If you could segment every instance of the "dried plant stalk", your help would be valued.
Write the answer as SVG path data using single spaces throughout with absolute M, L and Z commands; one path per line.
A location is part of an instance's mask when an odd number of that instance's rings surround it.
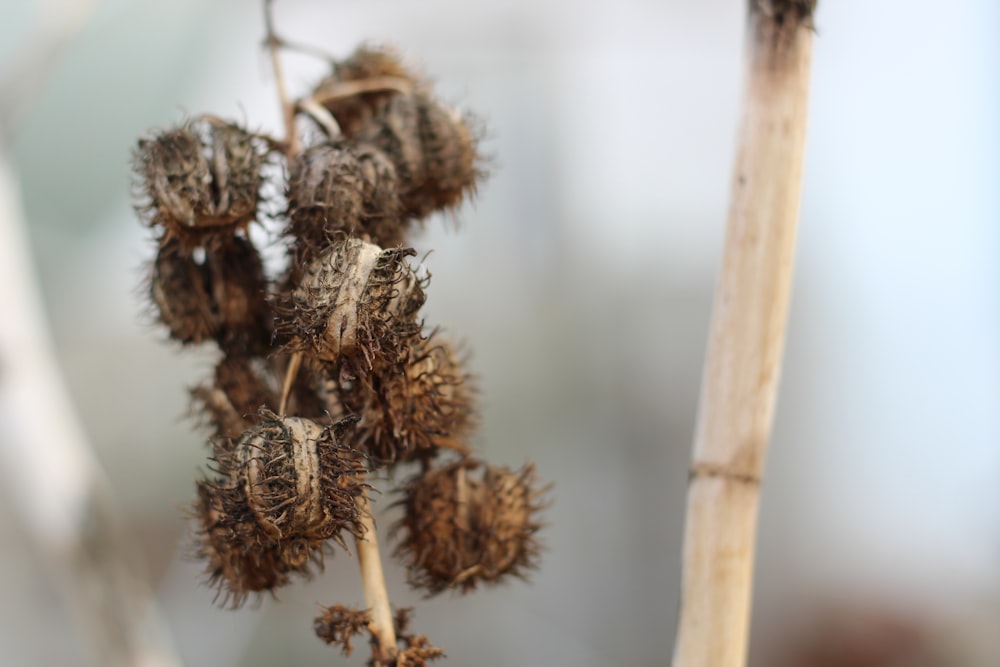
M 391 607 L 385 582 L 374 519 L 366 494 L 357 497 L 357 504 L 364 535 L 356 539 L 356 546 L 365 600 L 371 619 L 368 628 L 374 640 L 378 641 L 378 646 L 374 647 L 373 654 L 379 661 L 389 663 L 397 651 L 397 640 Z
M 771 430 L 786 324 L 802 176 L 814 1 L 750 0 L 747 86 L 721 274 L 717 285 L 689 485 L 683 561 L 682 605 L 673 667 L 741 667 L 746 661 L 754 549 L 762 467 Z

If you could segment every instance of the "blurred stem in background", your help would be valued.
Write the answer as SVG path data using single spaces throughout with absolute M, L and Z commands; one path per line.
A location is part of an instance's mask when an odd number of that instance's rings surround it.
M 22 521 L 35 540 L 34 547 L 49 566 L 79 624 L 79 638 L 91 652 L 89 663 L 110 667 L 170 667 L 179 664 L 156 607 L 152 590 L 110 494 L 108 483 L 74 411 L 55 357 L 29 245 L 18 176 L 8 150 L 12 129 L 42 91 L 48 74 L 97 8 L 98 1 L 73 1 L 40 13 L 38 29 L 24 39 L 25 51 L 10 70 L 0 78 L 0 361 L 0 419 L 4 426 L 0 442 L 0 476 L 10 489 Z
M 745 102 L 734 172 L 722 267 L 716 289 L 689 484 L 683 560 L 682 602 L 673 667 L 742 667 L 746 662 L 750 616 L 753 564 L 761 478 L 767 445 L 770 439 L 787 318 L 801 190 L 812 36 L 812 15 L 816 0 L 750 0 Z

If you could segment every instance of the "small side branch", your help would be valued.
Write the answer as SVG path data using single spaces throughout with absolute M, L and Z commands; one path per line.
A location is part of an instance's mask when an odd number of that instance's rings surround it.
M 363 495 L 357 500 L 362 517 L 362 525 L 365 531 L 364 537 L 356 540 L 356 546 L 366 605 L 370 612 L 371 621 L 368 626 L 373 638 L 377 643 L 375 654 L 378 664 L 391 664 L 397 649 L 397 642 L 391 608 L 385 582 L 375 523 L 367 497 Z
M 288 93 L 283 74 L 279 53 L 283 43 L 277 36 L 274 29 L 272 14 L 272 8 L 273 0 L 264 0 L 264 12 L 266 35 L 266 44 L 269 51 L 276 82 L 276 86 L 281 106 L 283 121 L 285 128 L 286 154 L 290 158 L 298 154 L 300 149 L 298 140 L 295 130 L 295 106 Z

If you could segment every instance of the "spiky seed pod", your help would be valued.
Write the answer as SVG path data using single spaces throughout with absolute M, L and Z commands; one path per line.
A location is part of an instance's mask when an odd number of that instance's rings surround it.
M 351 146 L 341 143 L 324 143 L 308 148 L 293 162 L 288 187 L 288 225 L 284 233 L 293 238 L 298 259 L 307 262 L 318 253 L 332 245 L 335 239 L 347 237 L 361 237 L 383 247 L 399 246 L 402 241 L 406 223 L 400 218 L 395 167 L 390 159 L 375 147 L 366 145 Z
M 217 596 L 225 606 L 240 607 L 251 594 L 271 591 L 288 583 L 293 571 L 309 576 L 308 566 L 310 562 L 320 562 L 322 554 L 322 543 L 295 538 L 283 542 L 268 540 L 262 533 L 252 517 L 245 512 L 233 515 L 232 509 L 239 501 L 233 498 L 242 492 L 228 480 L 223 479 L 216 482 L 202 481 L 197 484 L 198 496 L 192 512 L 198 524 L 195 555 L 205 561 L 209 584 L 217 589 Z
M 362 170 L 353 151 L 342 143 L 324 143 L 306 149 L 291 165 L 288 187 L 288 212 L 289 224 L 284 233 L 294 238 L 300 261 L 306 262 L 329 247 L 335 238 L 349 234 L 360 227 L 364 207 Z
M 465 196 L 474 192 L 477 180 L 482 174 L 476 139 L 470 127 L 470 121 L 454 109 L 449 109 L 427 94 L 417 93 L 416 99 L 418 114 L 418 130 L 424 158 L 424 181 L 405 194 L 402 204 L 407 214 L 420 219 L 433 212 L 457 206 Z
M 311 420 L 294 417 L 282 418 L 264 410 L 260 424 L 242 436 L 231 453 L 215 451 L 222 472 L 243 489 L 237 500 L 241 505 L 230 508 L 232 514 L 251 513 L 263 533 L 274 539 L 304 538 L 313 540 L 342 539 L 343 531 L 360 537 L 362 531 L 356 499 L 364 490 L 364 465 L 357 453 L 340 444 L 338 436 L 356 420 L 343 420 L 332 427 L 323 427 Z
M 290 341 L 289 347 L 329 362 L 362 361 L 366 370 L 381 365 L 398 363 L 405 351 L 405 343 L 419 334 L 420 327 L 416 320 L 417 313 L 424 300 L 423 287 L 427 284 L 403 261 L 416 253 L 411 249 L 397 248 L 385 250 L 356 238 L 351 238 L 337 244 L 316 258 L 307 268 L 298 286 L 277 304 L 279 334 Z
M 407 227 L 406 220 L 401 217 L 398 189 L 398 179 L 394 164 L 387 155 L 375 147 L 362 143 L 354 147 L 362 174 L 364 208 L 362 232 L 368 236 L 372 242 L 384 248 L 402 246 Z
M 267 296 L 267 283 L 261 259 L 257 251 L 249 240 L 240 236 L 234 236 L 212 244 L 207 248 L 205 266 L 219 327 L 217 338 L 221 348 L 227 351 L 248 355 L 266 354 L 270 351 L 271 331 L 274 317 Z
M 219 325 L 215 310 L 206 267 L 199 263 L 177 240 L 169 240 L 161 245 L 152 267 L 149 286 L 149 295 L 160 322 L 166 326 L 171 337 L 185 344 L 198 343 L 214 338 L 218 334 Z
M 469 474 L 481 465 L 477 462 L 465 459 L 440 468 L 429 470 L 409 482 L 404 490 L 405 515 L 395 528 L 403 533 L 395 553 L 406 565 L 410 584 L 433 595 L 450 588 L 459 588 L 466 593 L 481 583 L 496 583 L 506 575 L 519 576 L 534 566 L 539 548 L 534 535 L 541 525 L 535 515 L 541 507 L 540 498 L 545 489 L 538 489 L 533 466 L 529 463 L 519 472 L 487 465 L 481 480 Z
M 311 565 L 322 566 L 324 542 L 331 539 L 344 546 L 343 532 L 360 537 L 363 533 L 356 498 L 365 491 L 364 465 L 357 454 L 338 443 L 338 437 L 355 421 L 349 418 L 327 428 L 302 418 L 283 418 L 262 409 L 260 423 L 248 431 L 235 444 L 215 441 L 216 480 L 200 482 L 193 514 L 199 523 L 197 554 L 206 560 L 209 578 L 231 604 L 238 607 L 250 593 L 271 590 L 288 582 L 291 572 L 309 576 Z
M 402 212 L 406 215 L 411 215 L 408 199 L 409 193 L 417 190 L 426 179 L 425 157 L 420 135 L 420 113 L 417 96 L 411 95 L 394 95 L 386 101 L 383 107 L 351 138 L 355 142 L 372 146 L 384 153 L 395 167 Z
M 255 220 L 262 180 L 261 168 L 266 156 L 264 145 L 255 136 L 238 126 L 205 116 L 198 118 L 149 139 L 140 139 L 134 155 L 134 167 L 141 199 L 138 209 L 148 225 L 165 227 L 167 238 L 178 238 L 189 248 L 198 245 L 208 236 L 229 234 Z
M 415 343 L 409 350 L 406 364 L 376 372 L 339 389 L 341 402 L 349 412 L 360 415 L 358 426 L 347 434 L 351 447 L 365 452 L 373 465 L 387 465 L 401 460 L 434 457 L 442 448 L 468 454 L 467 438 L 476 425 L 475 391 L 471 377 L 463 369 L 463 364 L 452 346 L 433 335 Z
M 390 49 L 370 46 L 361 46 L 348 58 L 335 64 L 334 73 L 321 81 L 313 93 L 334 116 L 346 137 L 355 137 L 400 89 L 409 89 L 416 85 L 416 78 L 402 62 L 400 55 Z M 397 83 L 396 89 L 391 88 L 348 95 L 341 94 L 345 83 L 354 83 L 370 81 L 375 79 L 392 80 Z
M 277 410 L 280 390 L 275 385 L 276 381 L 264 359 L 234 355 L 226 355 L 217 364 L 212 382 L 192 389 L 193 407 L 192 412 L 203 415 L 214 430 L 216 439 L 231 442 L 258 423 L 261 408 Z

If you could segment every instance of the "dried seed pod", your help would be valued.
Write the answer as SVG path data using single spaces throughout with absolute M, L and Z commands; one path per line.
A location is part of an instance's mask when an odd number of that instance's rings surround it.
M 150 297 L 161 322 L 167 326 L 171 337 L 184 343 L 199 343 L 211 338 L 216 339 L 224 350 L 246 355 L 265 353 L 270 350 L 272 316 L 266 293 L 266 283 L 260 258 L 248 240 L 237 236 L 210 245 L 201 261 L 178 240 L 164 240 L 153 264 L 150 281 Z
M 404 532 L 395 554 L 407 564 L 409 584 L 433 595 L 450 588 L 459 588 L 464 592 L 474 589 L 478 583 L 496 583 L 508 574 L 518 576 L 534 566 L 539 548 L 534 536 L 541 525 L 534 516 L 541 507 L 540 498 L 545 490 L 536 488 L 534 468 L 530 463 L 518 472 L 486 465 L 482 479 L 473 478 L 469 472 L 479 467 L 479 462 L 465 459 L 443 467 L 429 470 L 409 482 L 404 490 L 405 516 L 395 528 Z
M 330 246 L 335 238 L 359 229 L 364 208 L 363 189 L 363 174 L 355 154 L 344 144 L 325 143 L 308 148 L 291 165 L 288 189 L 288 216 L 290 221 L 285 233 L 294 237 L 301 261 L 307 261 Z
M 405 351 L 405 342 L 419 334 L 420 327 L 416 320 L 417 311 L 423 303 L 426 280 L 419 278 L 404 260 L 415 254 L 415 250 L 399 248 L 385 250 L 356 238 L 351 238 L 337 244 L 316 258 L 306 269 L 297 287 L 280 301 L 276 308 L 279 315 L 277 327 L 280 335 L 290 340 L 289 347 L 330 362 L 361 359 L 367 370 L 377 365 L 398 363 Z
M 239 506 L 240 489 L 226 480 L 215 483 L 204 481 L 198 483 L 198 498 L 192 512 L 198 524 L 195 556 L 205 560 L 209 584 L 216 588 L 224 606 L 240 607 L 251 594 L 271 591 L 288 583 L 293 571 L 309 576 L 309 562 L 321 562 L 322 543 L 298 538 L 282 541 L 270 541 L 261 533 L 252 516 L 246 512 L 233 514 L 233 506 Z
M 354 137 L 360 132 L 394 95 L 412 88 L 416 83 L 416 78 L 402 62 L 400 56 L 390 49 L 368 45 L 361 47 L 345 60 L 335 64 L 334 73 L 320 82 L 312 96 L 319 101 L 332 113 L 345 136 Z M 351 92 L 346 84 L 374 81 L 385 81 L 387 85 L 381 88 L 364 92 Z
M 220 329 L 216 315 L 206 267 L 198 262 L 178 241 L 165 241 L 160 247 L 152 268 L 149 286 L 150 299 L 157 312 L 159 321 L 167 327 L 171 337 L 183 343 L 199 343 L 215 337 Z
M 311 420 L 294 417 L 281 418 L 264 410 L 260 424 L 244 434 L 232 452 L 215 452 L 223 473 L 244 488 L 239 500 L 246 506 L 232 508 L 233 515 L 250 511 L 263 533 L 274 539 L 297 537 L 319 540 L 335 539 L 342 542 L 342 531 L 360 536 L 362 532 L 356 499 L 364 490 L 364 465 L 357 453 L 340 444 L 338 436 L 356 420 L 343 420 L 331 428 L 325 428 Z
M 481 159 L 477 151 L 477 142 L 469 125 L 469 120 L 455 110 L 447 108 L 427 94 L 417 93 L 416 99 L 418 114 L 418 130 L 424 158 L 424 180 L 403 196 L 403 206 L 409 216 L 423 218 L 433 212 L 457 206 L 465 196 L 474 193 L 477 180 L 482 174 L 479 164 Z
M 273 410 L 278 409 L 279 391 L 275 384 L 276 380 L 263 359 L 236 355 L 225 355 L 216 366 L 213 382 L 192 389 L 193 412 L 203 414 L 214 429 L 215 437 L 228 441 L 236 439 L 259 422 L 259 412 L 261 408 Z
M 362 237 L 384 247 L 401 245 L 406 225 L 398 213 L 399 207 L 395 167 L 390 159 L 375 147 L 366 145 L 351 147 L 341 143 L 324 143 L 308 148 L 293 163 L 288 187 L 289 223 L 284 233 L 294 238 L 298 260 L 307 262 L 318 253 L 332 245 L 335 239 L 347 237 Z
M 140 192 L 139 212 L 147 224 L 164 226 L 168 238 L 177 238 L 188 247 L 195 247 L 208 236 L 229 234 L 255 220 L 262 180 L 261 169 L 266 153 L 264 145 L 253 135 L 236 125 L 205 116 L 151 138 L 139 140 L 134 157 L 134 167 Z
M 427 178 L 424 152 L 420 132 L 420 111 L 417 97 L 413 95 L 395 95 L 388 99 L 382 109 L 352 137 L 352 141 L 374 147 L 384 153 L 395 167 L 402 213 L 408 216 L 413 215 L 408 200 L 409 194 L 417 190 Z
M 267 297 L 267 282 L 260 256 L 249 240 L 239 236 L 234 236 L 209 246 L 206 252 L 206 262 L 207 276 L 218 321 L 217 341 L 224 350 L 248 355 L 267 354 L 270 350 L 273 316 Z
M 409 349 L 407 363 L 376 372 L 339 390 L 341 402 L 349 412 L 360 415 L 360 423 L 347 435 L 352 447 L 366 453 L 370 462 L 376 465 L 392 464 L 397 461 L 433 457 L 443 448 L 468 454 L 466 439 L 475 426 L 475 389 L 452 346 L 433 335 L 416 343 Z
M 198 483 L 198 501 L 193 512 L 200 525 L 198 555 L 207 560 L 210 579 L 234 606 L 240 606 L 249 593 L 272 589 L 288 582 L 290 573 L 310 574 L 310 564 L 322 566 L 324 541 L 332 539 L 343 545 L 343 532 L 358 536 L 363 534 L 356 498 L 365 491 L 364 465 L 357 453 L 339 444 L 339 437 L 355 420 L 347 418 L 327 429 L 306 418 L 283 418 L 262 409 L 260 423 L 243 434 L 234 447 L 231 443 L 215 441 L 215 457 L 218 479 Z

